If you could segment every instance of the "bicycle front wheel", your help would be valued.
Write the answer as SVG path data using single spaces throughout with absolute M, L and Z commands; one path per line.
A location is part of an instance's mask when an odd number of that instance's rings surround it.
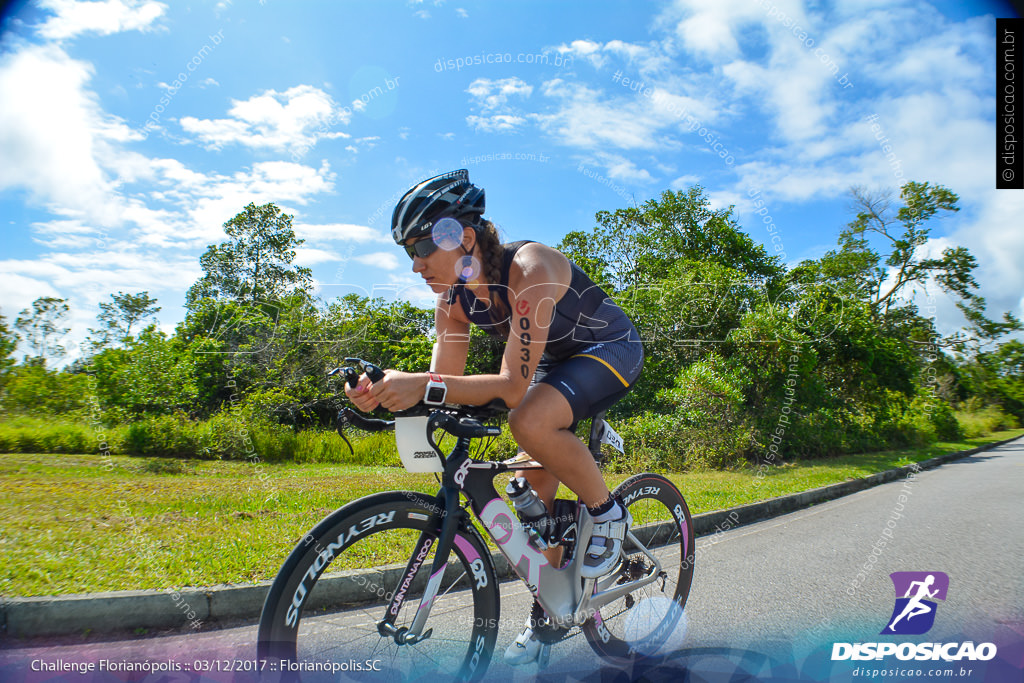
M 624 663 L 652 656 L 666 645 L 678 646 L 685 634 L 685 620 L 684 609 L 692 581 L 694 558 L 694 534 L 691 516 L 683 496 L 667 478 L 656 474 L 646 473 L 632 477 L 613 491 L 625 504 L 633 518 L 632 533 L 657 560 L 663 573 L 659 579 L 602 607 L 582 628 L 592 648 L 601 656 L 615 663 Z M 652 564 L 649 558 L 628 540 L 624 546 L 624 559 L 619 584 L 646 575 Z
M 433 498 L 416 492 L 392 492 L 364 497 L 332 513 L 307 534 L 292 552 L 270 588 L 261 617 L 257 650 L 265 678 L 284 680 L 338 680 L 343 674 L 357 677 L 369 674 L 378 680 L 452 679 L 477 680 L 488 666 L 498 631 L 499 590 L 490 556 L 478 532 L 469 524 L 459 525 L 446 567 L 432 579 L 438 585 L 420 641 L 400 644 L 393 634 L 411 626 L 428 583 L 444 514 Z

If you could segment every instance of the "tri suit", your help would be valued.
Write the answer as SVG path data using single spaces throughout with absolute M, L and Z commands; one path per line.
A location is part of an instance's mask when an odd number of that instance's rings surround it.
M 531 384 L 541 382 L 553 386 L 567 399 L 572 409 L 574 423 L 605 410 L 623 397 L 635 383 L 643 367 L 644 353 L 639 334 L 633 324 L 618 305 L 575 264 L 570 261 L 572 274 L 569 288 L 555 306 L 543 355 Z M 491 315 L 489 298 L 478 298 L 460 281 L 449 291 L 448 304 L 453 305 L 457 300 L 468 319 L 487 333 L 507 341 L 511 307 L 508 292 L 509 272 L 516 252 L 531 241 L 519 241 L 502 245 L 504 251 L 500 284 L 488 286 L 496 290 L 505 314 Z

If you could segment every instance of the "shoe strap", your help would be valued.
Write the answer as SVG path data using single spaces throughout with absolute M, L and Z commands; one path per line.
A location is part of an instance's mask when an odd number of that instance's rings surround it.
M 515 640 L 515 644 L 522 648 L 526 648 L 529 642 L 529 641 L 533 639 L 533 632 L 532 628 L 527 627 Z
M 602 537 L 607 539 L 623 541 L 624 540 L 627 527 L 627 523 L 625 518 L 617 520 L 595 523 L 590 537 Z

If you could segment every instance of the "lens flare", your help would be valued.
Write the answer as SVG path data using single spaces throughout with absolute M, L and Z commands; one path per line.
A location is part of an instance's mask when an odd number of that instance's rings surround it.
M 479 260 L 474 256 L 467 255 L 457 261 L 455 265 L 455 273 L 465 281 L 470 281 L 476 278 L 481 273 L 481 265 Z
M 459 247 L 462 241 L 463 231 L 462 225 L 456 220 L 452 218 L 441 218 L 433 227 L 431 231 L 431 235 L 434 242 L 440 248 L 446 251 L 451 251 Z

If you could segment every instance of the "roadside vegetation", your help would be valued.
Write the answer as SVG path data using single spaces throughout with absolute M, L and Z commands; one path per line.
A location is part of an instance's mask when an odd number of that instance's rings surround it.
M 85 455 L 8 454 L 0 458 L 0 533 L 4 546 L 4 562 L 0 571 L 0 596 L 36 596 L 113 590 L 200 587 L 271 580 L 294 545 L 316 522 L 341 505 L 374 492 L 397 489 L 436 493 L 437 484 L 431 475 L 411 474 L 399 467 L 283 463 L 262 467 L 247 462 Z M 732 507 L 864 476 L 950 452 L 1024 434 L 1022 429 L 978 438 L 936 443 L 926 447 L 788 463 L 768 469 L 760 478 L 755 468 L 668 474 L 686 497 L 693 514 Z M 621 484 L 628 474 L 609 474 L 609 485 Z M 559 497 L 572 497 L 563 487 Z
M 353 355 L 399 370 L 424 371 L 430 363 L 433 311 L 356 294 L 315 296 L 310 271 L 294 264 L 298 240 L 290 217 L 273 204 L 249 205 L 223 225 L 227 241 L 210 245 L 199 259 L 203 274 L 187 292 L 184 318 L 168 333 L 154 323 L 161 306 L 147 292 L 111 293 L 74 361 L 65 346 L 71 309 L 67 300 L 43 295 L 11 319 L 0 313 L 0 481 L 3 491 L 5 560 L 4 595 L 235 581 L 265 578 L 291 542 L 321 513 L 376 487 L 430 485 L 404 482 L 390 434 L 354 435 L 352 456 L 333 430 L 342 387 L 325 373 Z M 991 317 L 973 276 L 977 263 L 967 249 L 950 245 L 940 255 L 927 251 L 935 224 L 959 210 L 957 194 L 939 185 L 907 181 L 896 194 L 852 188 L 853 216 L 826 254 L 791 265 L 769 215 L 764 246 L 743 230 L 730 209 L 712 209 L 703 187 L 667 192 L 638 206 L 599 212 L 592 227 L 568 233 L 558 247 L 592 276 L 635 322 L 645 343 L 646 361 L 640 383 L 608 416 L 626 443 L 626 455 L 610 454 L 606 469 L 616 477 L 647 469 L 685 478 L 687 496 L 698 510 L 818 484 L 807 472 L 843 478 L 895 453 L 927 453 L 1018 429 L 1024 416 L 1024 344 L 1012 337 L 1022 326 L 1010 313 Z M 495 372 L 500 364 L 501 346 L 474 329 L 467 373 Z M 964 316 L 957 333 L 941 335 L 934 324 L 935 294 L 948 294 Z M 152 551 L 135 558 L 124 544 L 125 534 Z M 507 433 L 494 446 L 500 455 L 515 452 Z M 720 494 L 706 482 L 745 482 Z M 751 488 L 750 473 L 764 467 L 768 478 Z M 273 481 L 279 496 L 269 505 L 265 488 Z M 129 512 L 110 507 L 123 500 Z

